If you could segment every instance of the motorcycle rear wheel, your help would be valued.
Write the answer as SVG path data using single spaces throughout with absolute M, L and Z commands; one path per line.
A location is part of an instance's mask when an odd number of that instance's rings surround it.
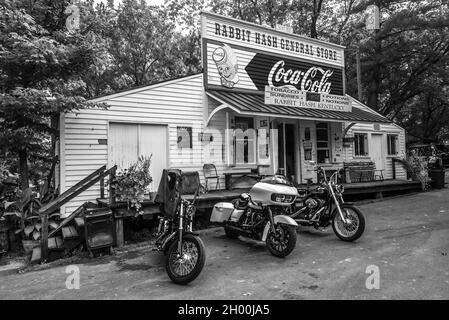
M 341 240 L 349 242 L 354 241 L 361 237 L 364 231 L 365 227 L 365 220 L 363 215 L 359 209 L 352 205 L 344 204 L 340 206 L 344 215 L 351 220 L 351 223 L 347 224 L 343 222 L 337 208 L 335 210 L 333 216 L 332 223 L 332 227 L 334 232 L 337 236 Z
M 196 279 L 204 267 L 205 261 L 205 249 L 202 240 L 197 236 L 190 234 L 186 234 L 183 236 L 182 245 L 183 255 L 181 258 L 178 253 L 178 240 L 176 240 L 171 243 L 166 256 L 166 271 L 171 280 L 175 283 L 184 285 Z
M 270 230 L 268 234 L 266 239 L 266 243 L 267 247 L 271 254 L 277 257 L 285 257 L 291 253 L 296 246 L 297 238 L 296 227 L 280 223 L 275 226 L 276 234 Z

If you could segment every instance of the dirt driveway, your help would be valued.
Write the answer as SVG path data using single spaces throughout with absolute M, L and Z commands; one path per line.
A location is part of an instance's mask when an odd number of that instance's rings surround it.
M 161 255 L 146 248 L 113 256 L 77 262 L 80 273 L 80 289 L 66 289 L 67 265 L 58 266 L 42 270 L 34 270 L 21 274 L 0 275 L 0 299 L 203 299 L 400 299 L 449 299 L 449 189 L 440 190 L 360 205 L 367 218 L 367 229 L 365 235 L 355 243 L 346 243 L 339 241 L 330 229 L 324 232 L 304 228 L 299 230 L 297 247 L 289 257 L 282 259 L 271 256 L 263 245 L 247 240 L 228 240 L 220 229 L 210 230 L 202 235 L 207 251 L 207 260 L 203 271 L 197 280 L 187 286 L 177 286 L 170 282 L 165 272 Z M 379 289 L 367 289 L 366 284 L 368 276 L 367 270 L 379 269 Z

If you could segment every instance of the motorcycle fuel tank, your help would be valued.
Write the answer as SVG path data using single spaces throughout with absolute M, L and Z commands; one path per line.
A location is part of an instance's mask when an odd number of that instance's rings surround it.
M 292 186 L 281 184 L 275 184 L 263 182 L 257 182 L 251 189 L 249 193 L 251 197 L 252 201 L 258 204 L 270 205 L 283 206 L 290 206 L 295 200 L 298 195 L 298 192 L 296 188 Z

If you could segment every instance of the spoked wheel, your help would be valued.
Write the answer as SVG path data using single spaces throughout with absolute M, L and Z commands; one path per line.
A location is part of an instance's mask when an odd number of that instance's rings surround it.
M 363 234 L 365 227 L 365 220 L 363 215 L 360 210 L 355 207 L 351 205 L 342 205 L 341 209 L 344 216 L 347 221 L 343 221 L 337 209 L 334 213 L 334 218 L 332 222 L 332 226 L 335 233 L 341 240 L 346 241 L 353 241 L 359 238 Z
M 168 250 L 166 258 L 166 270 L 171 280 L 178 284 L 186 284 L 194 280 L 199 275 L 203 268 L 205 263 L 205 249 L 202 240 L 198 237 L 191 234 L 187 234 L 183 236 L 182 251 L 182 255 L 179 254 L 178 249 L 178 240 L 172 242 Z
M 275 232 L 270 230 L 267 236 L 266 243 L 267 247 L 271 254 L 277 257 L 285 257 L 291 253 L 296 246 L 297 236 L 296 229 L 295 227 L 283 224 L 277 224 L 275 227 Z

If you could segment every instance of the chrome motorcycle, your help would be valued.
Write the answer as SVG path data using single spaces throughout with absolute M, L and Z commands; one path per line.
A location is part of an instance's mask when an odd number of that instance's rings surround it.
M 278 257 L 284 257 L 291 253 L 295 247 L 297 238 L 296 229 L 298 226 L 294 220 L 284 214 L 285 210 L 289 208 L 294 202 L 298 194 L 297 190 L 283 176 L 273 176 L 262 179 L 253 186 L 249 192 L 241 194 L 239 198 L 234 200 L 232 203 L 222 202 L 215 205 L 212 212 L 210 221 L 223 225 L 227 236 L 234 239 L 242 236 L 257 240 L 266 242 L 267 247 L 271 254 Z
M 192 202 L 188 201 L 179 196 L 179 201 L 175 199 L 176 197 L 170 196 L 169 200 L 174 203 L 173 208 L 174 214 L 170 214 L 168 209 L 160 218 L 157 231 L 155 235 L 156 250 L 163 252 L 166 256 L 165 263 L 167 274 L 174 283 L 181 284 L 186 284 L 194 280 L 199 275 L 203 268 L 205 263 L 205 248 L 203 243 L 197 234 L 193 233 L 193 221 L 196 210 L 197 193 Z M 172 182 L 170 188 L 176 188 L 172 185 L 179 183 L 177 173 L 169 172 L 168 177 Z
M 343 185 L 338 183 L 338 176 L 342 174 L 342 170 L 335 171 L 328 179 L 324 168 L 317 167 L 318 175 L 323 178 L 320 184 L 316 189 L 311 189 L 309 183 L 306 189 L 298 189 L 299 197 L 299 201 L 294 205 L 290 215 L 299 225 L 306 226 L 314 226 L 316 229 L 328 227 L 331 223 L 334 232 L 338 238 L 344 241 L 355 241 L 363 234 L 365 227 L 365 220 L 361 211 L 351 203 L 345 203 L 343 197 L 344 189 Z

